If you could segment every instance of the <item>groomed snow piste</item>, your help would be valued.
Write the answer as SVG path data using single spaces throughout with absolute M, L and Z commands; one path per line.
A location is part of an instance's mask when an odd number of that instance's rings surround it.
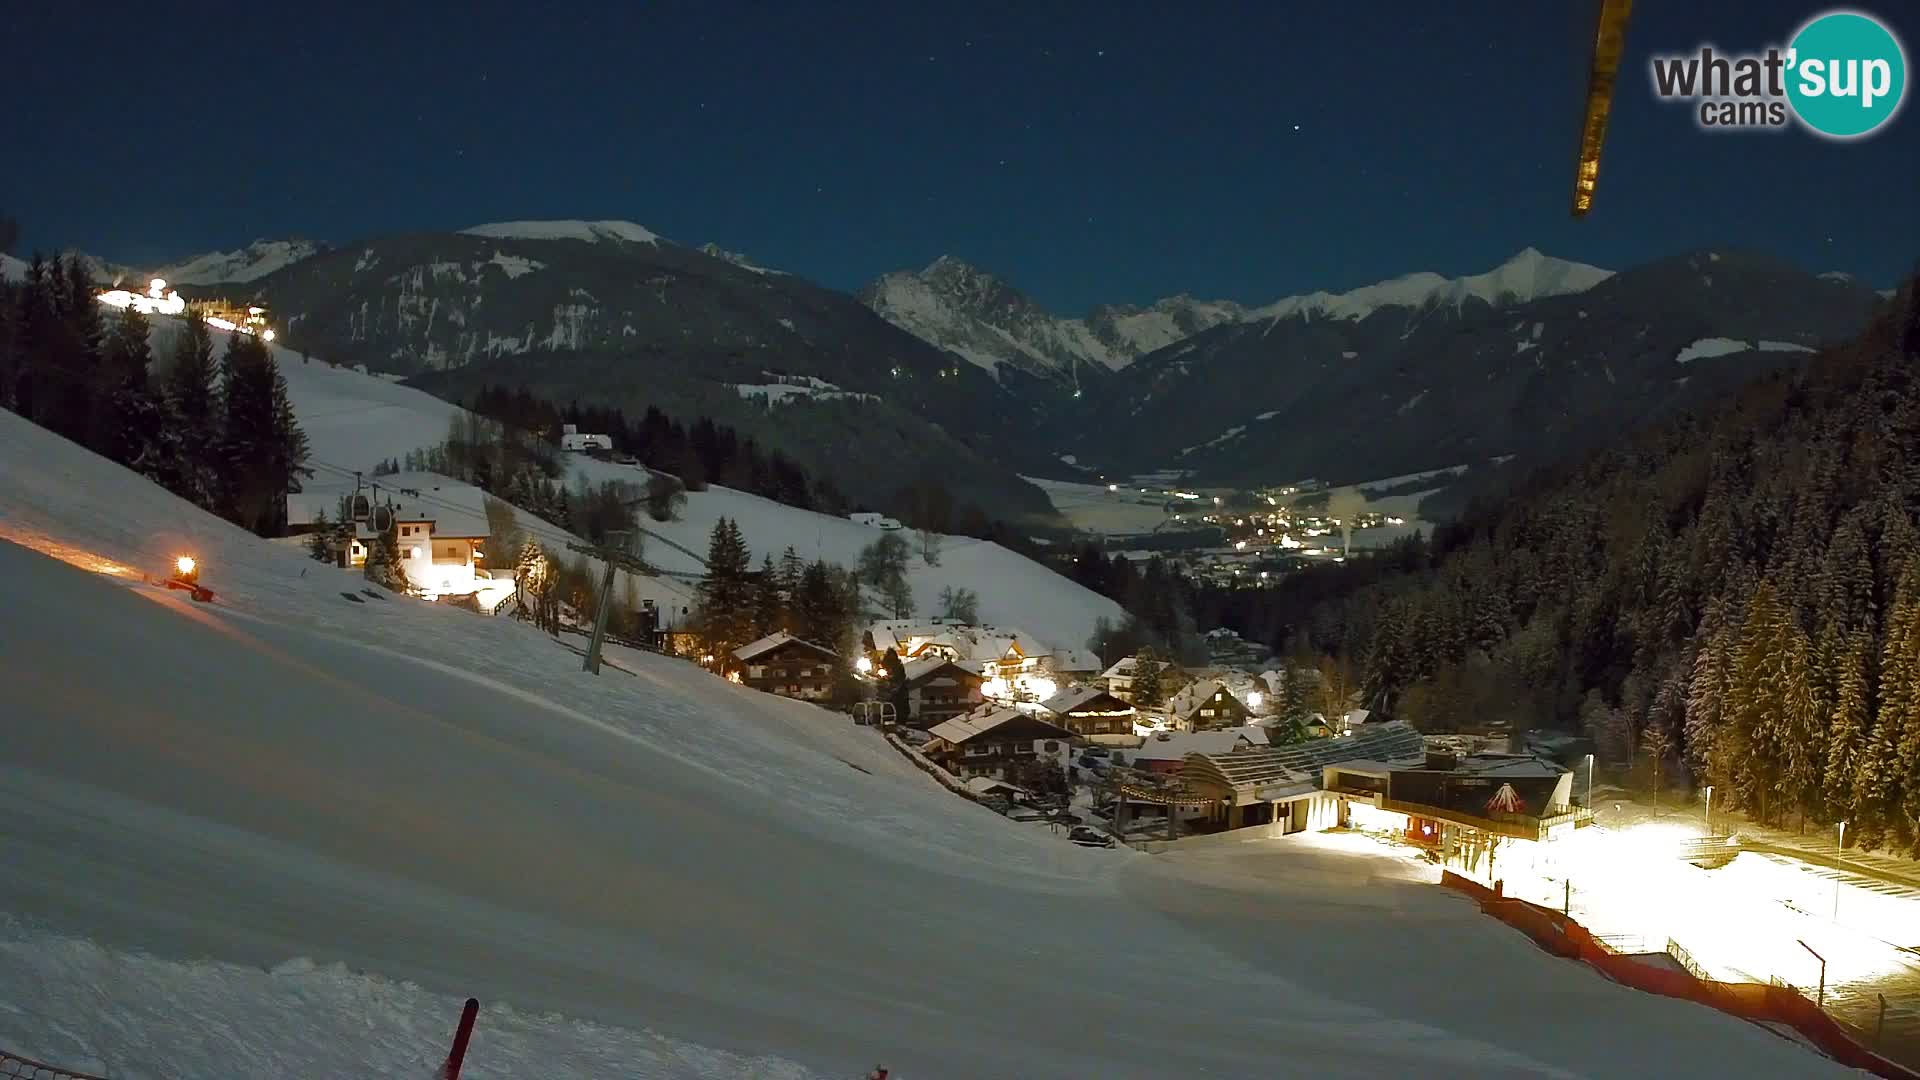
M 580 674 L 577 655 L 521 624 L 398 599 L 347 601 L 364 580 L 233 529 L 73 445 L 0 411 L 0 538 L 11 615 L 0 623 L 7 716 L 0 748 L 0 1048 L 130 1080 L 246 1076 L 422 1077 L 442 1054 L 460 999 L 484 1002 L 467 1076 L 852 1076 L 883 1062 L 900 1077 L 1840 1075 L 1840 1070 L 1775 1035 L 1707 1009 L 1632 992 L 1544 952 L 1385 852 L 1329 837 L 1156 855 L 1086 849 L 953 798 L 844 716 L 726 684 L 679 660 L 621 653 L 599 678 Z M 193 552 L 219 601 L 202 606 L 138 580 Z

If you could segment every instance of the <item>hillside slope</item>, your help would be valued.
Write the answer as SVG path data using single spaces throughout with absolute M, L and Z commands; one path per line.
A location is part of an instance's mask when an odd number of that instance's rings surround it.
M 336 494 L 345 472 L 370 471 L 376 463 L 441 441 L 459 408 L 424 392 L 346 368 L 337 368 L 280 348 L 276 353 L 301 425 L 309 437 L 315 462 L 328 468 L 316 478 L 315 491 Z M 939 566 L 927 566 L 916 556 L 908 572 L 918 611 L 929 616 L 943 587 L 974 589 L 983 621 L 1020 627 L 1056 646 L 1081 648 L 1100 617 L 1118 621 L 1124 615 L 1117 604 L 998 544 L 962 537 L 945 537 Z M 643 520 L 644 527 L 704 556 L 713 523 L 724 516 L 739 522 L 757 565 L 763 554 L 777 558 L 790 545 L 807 561 L 818 558 L 847 567 L 856 564 L 860 550 L 882 534 L 842 518 L 796 509 L 739 491 L 715 486 L 689 494 L 681 519 L 665 523 Z M 570 460 L 575 471 L 595 483 L 607 480 L 644 484 L 643 470 L 577 456 Z M 665 544 L 653 542 L 646 546 L 645 558 L 663 570 L 685 575 L 701 574 L 700 562 Z M 444 497 L 461 499 L 474 513 L 481 513 L 477 492 L 449 482 Z M 672 588 L 657 598 L 665 604 L 680 592 Z M 223 332 L 215 331 L 216 352 L 225 348 Z
M 0 575 L 34 620 L 0 620 L 0 676 L 12 690 L 0 770 L 17 801 L 0 820 L 0 895 L 6 955 L 44 979 L 0 1013 L 0 1044 L 36 1056 L 97 1063 L 117 1075 L 421 1075 L 444 1036 L 448 1004 L 471 992 L 487 1003 L 470 1063 L 474 1076 L 557 1075 L 611 1066 L 652 1076 L 852 1074 L 882 1060 L 904 1077 L 1247 1075 L 1283 1058 L 1332 1076 L 1451 1072 L 1488 1076 L 1566 1075 L 1602 1058 L 1622 1071 L 1841 1072 L 1757 1027 L 1703 1009 L 1624 990 L 1547 955 L 1450 894 L 1398 880 L 1393 859 L 1302 848 L 1279 863 L 1085 850 L 952 798 L 843 716 L 731 686 L 679 661 L 634 655 L 596 679 L 529 627 L 437 606 L 341 599 L 351 577 L 231 528 L 72 445 L 0 412 Z M 1148 1025 L 1113 1025 L 1143 973 L 1201 970 L 1222 1001 L 1288 1001 L 1287 1009 L 1165 1009 Z M 187 549 L 197 553 L 221 601 L 202 607 L 133 579 Z M 1467 1001 L 1425 990 L 1461 970 L 1493 973 Z M 1333 963 L 1403 971 L 1407 980 L 1323 982 Z M 298 1023 L 266 1023 L 293 993 L 303 1000 Z M 640 1058 L 610 1063 L 610 1049 L 639 1044 Z

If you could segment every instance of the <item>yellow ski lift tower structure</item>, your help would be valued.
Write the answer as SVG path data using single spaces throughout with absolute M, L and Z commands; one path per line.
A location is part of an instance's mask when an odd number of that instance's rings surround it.
M 1632 0 L 1599 0 L 1589 72 L 1588 86 L 1573 195 L 1572 213 L 1575 218 L 1584 217 L 1591 208 L 1597 183 L 1600 159 L 1616 81 L 1624 51 L 1626 26 L 1631 12 Z

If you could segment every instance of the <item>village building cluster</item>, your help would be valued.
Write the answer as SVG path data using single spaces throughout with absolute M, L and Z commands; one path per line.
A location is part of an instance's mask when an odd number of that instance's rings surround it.
M 873 697 L 854 713 L 886 729 L 890 739 L 955 790 L 1022 820 L 1072 824 L 1077 841 L 1091 828 L 1104 836 L 1151 844 L 1201 834 L 1251 829 L 1275 838 L 1333 829 L 1367 830 L 1425 850 L 1433 861 L 1468 876 L 1495 881 L 1499 868 L 1551 863 L 1554 843 L 1590 819 L 1590 808 L 1576 804 L 1572 770 L 1535 753 L 1514 752 L 1502 732 L 1427 737 L 1403 722 L 1378 719 L 1362 708 L 1295 722 L 1276 713 L 1289 679 L 1315 679 L 1314 671 L 1247 671 L 1210 667 L 1187 672 L 1150 656 L 1125 657 L 1102 669 L 1080 650 L 1054 647 L 1017 629 L 939 621 L 883 620 L 867 627 L 850 668 Z M 727 674 L 754 689 L 824 703 L 836 668 L 849 662 L 823 646 L 778 633 L 735 650 Z M 1143 695 L 1143 682 L 1176 688 Z

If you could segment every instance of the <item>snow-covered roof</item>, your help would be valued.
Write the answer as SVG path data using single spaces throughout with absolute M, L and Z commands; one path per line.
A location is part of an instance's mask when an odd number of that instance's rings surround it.
M 1072 686 L 1055 694 L 1041 703 L 1041 709 L 1057 714 L 1065 714 L 1084 705 L 1088 702 L 1104 696 L 1109 696 L 1107 691 L 1097 686 Z M 1126 706 L 1130 712 L 1133 706 Z
M 1530 755 L 1480 754 L 1468 755 L 1457 760 L 1457 771 L 1470 772 L 1478 775 L 1507 777 L 1530 777 L 1551 778 L 1559 776 L 1571 770 L 1552 762 Z
M 1225 692 L 1230 697 L 1235 697 L 1221 680 L 1209 678 L 1200 680 L 1190 684 L 1168 701 L 1167 710 L 1170 714 L 1184 718 L 1211 701 L 1217 692 Z
M 974 675 L 980 675 L 976 665 L 962 661 L 952 661 L 938 655 L 922 657 L 902 664 L 905 681 L 911 683 L 921 679 L 944 667 L 953 666 Z
M 1149 737 L 1139 748 L 1121 751 L 1128 761 L 1182 761 L 1191 753 L 1216 754 L 1230 753 L 1238 746 L 1265 746 L 1267 742 L 1266 733 L 1263 729 L 1243 727 L 1213 731 L 1193 732 L 1168 732 Z
M 757 657 L 790 643 L 797 643 L 829 655 L 835 655 L 832 650 L 789 634 L 784 631 L 777 631 L 774 633 L 735 649 L 731 655 L 742 662 L 748 662 Z
M 1370 725 L 1358 734 L 1269 747 L 1243 747 L 1222 753 L 1201 752 L 1202 760 L 1187 766 L 1209 780 L 1242 789 L 1262 788 L 1271 785 L 1320 782 L 1323 770 L 1349 761 L 1392 764 L 1400 768 L 1417 768 L 1425 762 L 1425 745 L 1420 733 L 1400 721 Z
M 981 776 L 977 776 L 968 779 L 963 786 L 970 792 L 977 795 L 985 795 L 1000 791 L 1009 791 L 1025 794 L 1024 789 L 1014 784 L 1002 780 Z
M 1057 648 L 1052 651 L 1053 665 L 1056 671 L 1066 672 L 1089 673 L 1100 669 L 1100 661 L 1097 655 L 1087 650 L 1068 648 Z
M 929 729 L 929 734 L 950 744 L 957 745 L 990 732 L 1012 721 L 1027 720 L 1057 730 L 1059 738 L 1070 738 L 1072 733 L 1049 722 L 1012 708 L 980 709 L 967 715 L 951 719 Z
M 604 239 L 657 245 L 661 237 L 645 227 L 631 222 L 615 220 L 591 221 L 569 220 L 515 221 L 479 225 L 460 230 L 463 234 L 499 238 L 552 240 L 569 239 L 596 243 Z
M 872 636 L 876 650 L 894 649 L 904 658 L 910 650 L 921 651 L 931 647 L 951 649 L 962 661 L 999 661 L 1016 645 L 1022 655 L 1030 658 L 1053 655 L 1051 646 L 1018 628 L 957 623 L 933 623 L 911 620 L 883 620 L 871 624 L 866 631 Z

